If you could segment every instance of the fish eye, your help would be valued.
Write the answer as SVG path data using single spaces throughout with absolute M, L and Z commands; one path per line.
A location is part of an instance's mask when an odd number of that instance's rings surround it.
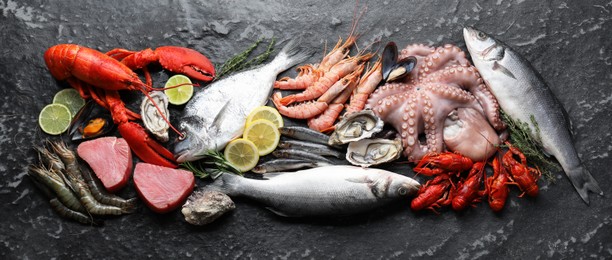
M 404 188 L 402 187 L 398 189 L 398 190 L 399 195 L 403 195 L 402 196 L 407 194 L 407 190 Z
M 487 38 L 487 35 L 486 34 L 482 32 L 478 32 L 476 36 L 479 40 L 483 40 Z
M 185 140 L 186 138 L 186 133 L 187 132 L 183 131 L 182 130 L 181 135 L 178 136 L 178 140 L 181 141 Z

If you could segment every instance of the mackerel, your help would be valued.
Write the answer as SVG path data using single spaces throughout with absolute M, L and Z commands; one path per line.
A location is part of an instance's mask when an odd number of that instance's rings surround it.
M 278 145 L 279 148 L 288 149 L 295 149 L 307 151 L 318 155 L 327 156 L 333 156 L 337 158 L 345 157 L 343 153 L 337 150 L 333 149 L 326 145 L 304 141 L 292 140 L 281 140 Z
M 544 152 L 555 157 L 560 164 L 570 181 L 585 203 L 589 203 L 588 191 L 603 195 L 603 192 L 596 181 L 580 160 L 573 143 L 568 116 L 561 104 L 541 77 L 526 60 L 505 44 L 474 28 L 464 28 L 463 33 L 467 48 L 477 69 L 498 101 L 504 112 L 513 120 L 528 123 L 531 138 L 536 141 Z

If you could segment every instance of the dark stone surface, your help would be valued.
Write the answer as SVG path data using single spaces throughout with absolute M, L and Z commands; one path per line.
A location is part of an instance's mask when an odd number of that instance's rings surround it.
M 348 33 L 356 4 L 352 1 L 162 1 L 115 1 L 111 4 L 100 1 L 28 1 L 0 0 L 0 106 L 2 110 L 0 117 L 0 204 L 0 259 L 93 258 L 254 258 L 258 259 L 331 258 L 448 258 L 612 258 L 612 177 L 610 173 L 612 142 L 610 129 L 612 106 L 612 14 L 612 4 L 607 1 L 424 1 L 368 1 L 368 10 L 359 23 L 360 46 L 365 46 L 380 36 L 383 41 L 395 41 L 400 46 L 419 42 L 437 45 L 452 42 L 464 48 L 461 29 L 465 25 L 473 25 L 513 46 L 539 70 L 567 110 L 574 125 L 577 150 L 605 192 L 605 197 L 591 195 L 591 206 L 585 205 L 562 173 L 558 173 L 555 185 L 544 182 L 540 196 L 534 199 L 519 199 L 516 191 L 512 193 L 505 211 L 495 215 L 484 203 L 463 213 L 445 212 L 441 215 L 414 213 L 409 209 L 407 201 L 363 215 L 339 219 L 287 219 L 275 216 L 259 205 L 238 199 L 236 211 L 203 228 L 187 225 L 179 211 L 163 215 L 156 214 L 144 207 L 132 215 L 107 219 L 103 227 L 90 227 L 60 218 L 50 208 L 42 193 L 36 189 L 26 175 L 27 165 L 36 160 L 32 146 L 47 137 L 37 126 L 37 114 L 66 83 L 54 81 L 44 65 L 43 54 L 47 47 L 60 43 L 77 43 L 104 51 L 117 47 L 136 49 L 166 45 L 186 46 L 202 52 L 216 63 L 221 63 L 260 37 L 275 37 L 280 40 L 303 36 L 307 45 L 318 50 L 311 63 L 322 57 L 325 43 L 329 46 Z M 169 76 L 157 69 L 154 79 L 157 87 Z M 393 170 L 411 175 L 406 165 Z M 121 193 L 126 196 L 135 194 L 131 187 Z

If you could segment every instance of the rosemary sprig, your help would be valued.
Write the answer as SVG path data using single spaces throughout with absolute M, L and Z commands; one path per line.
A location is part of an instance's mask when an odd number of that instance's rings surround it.
M 248 68 L 255 65 L 259 65 L 269 58 L 270 54 L 273 52 L 273 48 L 275 41 L 274 37 L 268 46 L 267 50 L 263 53 L 248 61 L 247 60 L 251 54 L 264 39 L 260 38 L 248 48 L 242 52 L 234 56 L 225 62 L 218 71 L 217 76 L 217 80 L 228 74 Z
M 242 175 L 242 173 L 227 161 L 222 153 L 214 150 L 211 150 L 204 153 L 203 158 L 199 160 L 191 162 L 185 162 L 180 164 L 181 167 L 186 169 L 192 172 L 196 177 L 203 178 L 212 177 L 210 178 L 215 179 L 219 176 L 224 173 L 232 173 Z
M 523 152 L 527 159 L 532 162 L 535 166 L 539 168 L 547 180 L 554 183 L 555 181 L 553 171 L 559 171 L 561 170 L 560 166 L 545 155 L 539 147 L 539 143 L 530 136 L 530 129 L 528 123 L 517 120 L 516 121 L 511 118 L 503 111 L 501 111 L 502 120 L 507 124 L 510 135 L 510 139 L 513 141 L 513 145 Z M 531 122 L 534 126 L 538 137 L 540 136 L 540 130 L 534 116 L 532 114 L 530 117 Z

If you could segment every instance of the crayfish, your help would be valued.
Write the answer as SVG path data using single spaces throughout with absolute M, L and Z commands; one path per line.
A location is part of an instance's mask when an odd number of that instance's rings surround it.
M 65 80 L 86 99 L 91 98 L 101 106 L 109 110 L 118 129 L 136 155 L 143 161 L 154 164 L 173 168 L 177 167 L 172 153 L 154 140 L 145 131 L 143 127 L 133 121 L 140 119 L 140 115 L 126 108 L 119 95 L 118 90 L 137 90 L 142 92 L 150 99 L 148 92 L 155 90 L 164 90 L 160 88 L 153 88 L 151 77 L 145 66 L 156 61 L 164 68 L 172 72 L 184 74 L 194 79 L 207 82 L 212 80 L 215 75 L 214 66 L 205 56 L 198 52 L 187 48 L 172 46 L 159 47 L 155 50 L 131 51 L 123 49 L 114 49 L 105 54 L 93 49 L 73 44 L 60 44 L 51 47 L 45 52 L 44 57 L 47 66 L 54 78 L 58 80 Z M 133 70 L 143 69 L 147 83 L 143 82 Z M 169 124 L 177 133 L 176 129 Z
M 436 209 L 450 205 L 456 211 L 462 211 L 470 205 L 474 205 L 481 201 L 483 197 L 487 196 L 489 205 L 493 211 L 499 212 L 503 209 L 509 193 L 508 185 L 517 185 L 521 191 L 520 197 L 526 194 L 533 197 L 537 196 L 539 190 L 537 182 L 541 174 L 539 170 L 528 166 L 525 156 L 519 149 L 506 142 L 508 151 L 500 151 L 493 158 L 491 164 L 493 171 L 493 176 L 487 176 L 485 171 L 486 161 L 474 162 L 470 159 L 459 154 L 453 153 L 430 154 L 423 157 L 413 169 L 415 173 L 435 177 L 422 186 L 411 204 L 411 208 L 416 211 L 424 209 L 429 209 L 437 213 Z M 470 170 L 464 178 L 461 173 Z M 480 188 L 484 182 L 484 189 Z

